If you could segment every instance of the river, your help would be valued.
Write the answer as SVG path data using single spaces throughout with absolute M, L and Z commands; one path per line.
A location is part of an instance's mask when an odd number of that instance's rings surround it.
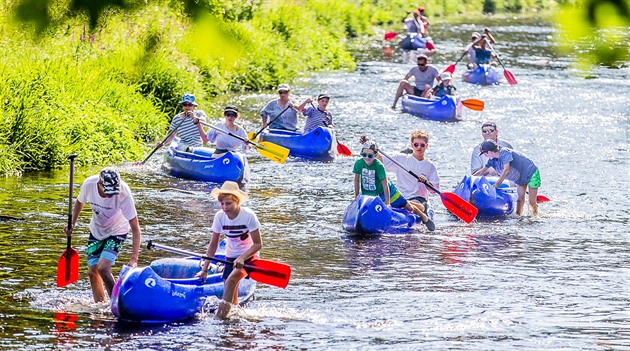
M 359 239 L 347 235 L 341 227 L 343 211 L 352 198 L 352 167 L 356 157 L 341 157 L 329 163 L 292 160 L 281 166 L 251 151 L 252 182 L 245 188 L 252 198 L 246 204 L 257 212 L 262 225 L 265 258 L 290 264 L 294 272 L 286 290 L 259 284 L 254 301 L 225 322 L 205 314 L 189 322 L 152 326 L 132 325 L 116 321 L 105 304 L 92 304 L 84 256 L 88 215 L 85 210 L 74 245 L 81 255 L 82 272 L 78 283 L 60 289 L 55 286 L 56 264 L 66 244 L 61 230 L 67 218 L 68 169 L 0 179 L 1 215 L 23 219 L 0 222 L 0 349 L 154 350 L 630 350 L 630 253 L 629 218 L 630 72 L 627 67 L 619 69 L 598 68 L 583 73 L 570 66 L 575 57 L 554 52 L 553 28 L 545 23 L 509 21 L 492 26 L 499 53 L 519 84 L 480 87 L 461 82 L 464 63 L 457 66 L 454 80 L 459 96 L 484 100 L 484 112 L 465 110 L 462 122 L 446 123 L 424 120 L 390 109 L 397 83 L 414 63 L 413 57 L 383 50 L 379 42 L 366 45 L 355 72 L 329 72 L 293 80 L 293 97 L 299 100 L 329 91 L 339 141 L 358 152 L 358 136 L 367 134 L 392 154 L 407 147 L 410 131 L 423 128 L 431 135 L 427 156 L 437 164 L 442 190 L 449 190 L 468 172 L 471 148 L 481 141 L 480 126 L 485 119 L 497 122 L 501 137 L 532 158 L 540 168 L 543 183 L 539 193 L 552 200 L 540 206 L 541 215 L 478 221 L 468 225 L 448 213 L 437 196 L 432 198 L 438 229 L 432 233 L 419 229 L 411 233 Z M 202 253 L 209 239 L 212 218 L 219 205 L 208 194 L 215 185 L 171 178 L 161 170 L 161 152 L 144 167 L 121 167 L 121 173 L 134 192 L 145 244 L 149 240 Z M 441 69 L 456 61 L 471 32 L 484 28 L 467 24 L 449 26 L 436 24 L 431 27 L 439 52 L 432 61 Z M 248 131 L 259 128 L 257 112 L 274 94 L 252 93 L 229 97 L 246 111 L 241 122 Z M 140 265 L 170 254 L 141 249 Z M 77 168 L 77 183 L 97 172 L 99 168 Z M 77 320 L 66 323 L 53 322 L 56 312 L 67 312 Z M 130 239 L 113 272 L 129 259 Z

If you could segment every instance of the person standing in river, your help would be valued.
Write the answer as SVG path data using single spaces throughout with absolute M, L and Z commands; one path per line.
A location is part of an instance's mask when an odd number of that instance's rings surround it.
M 85 204 L 90 204 L 92 215 L 89 226 L 90 233 L 86 249 L 89 279 L 95 303 L 106 301 L 104 286 L 107 291 L 107 297 L 111 296 L 115 281 L 111 270 L 130 229 L 133 235 L 132 242 L 132 257 L 127 265 L 135 268 L 137 264 L 141 239 L 141 233 L 134 201 L 129 186 L 120 177 L 119 173 L 111 168 L 105 168 L 99 174 L 88 177 L 83 183 L 72 212 L 71 227 L 65 226 L 64 233 L 71 238 L 79 216 Z
M 529 192 L 529 203 L 531 207 L 533 216 L 538 214 L 537 193 L 541 183 L 541 179 L 539 170 L 532 160 L 523 154 L 509 148 L 501 147 L 493 140 L 485 140 L 480 147 L 480 155 L 485 154 L 488 159 L 487 164 L 473 175 L 477 175 L 484 174 L 488 168 L 492 167 L 501 172 L 498 180 L 495 182 L 494 187 L 498 189 L 503 181 L 507 179 L 517 184 L 517 190 L 518 196 L 516 213 L 522 216 L 526 193 Z

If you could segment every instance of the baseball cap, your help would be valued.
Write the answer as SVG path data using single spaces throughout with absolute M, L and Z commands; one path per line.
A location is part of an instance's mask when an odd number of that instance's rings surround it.
M 498 149 L 498 145 L 495 141 L 491 140 L 486 140 L 480 144 L 480 152 L 479 156 L 484 155 L 482 154 L 488 151 L 497 151 Z
M 287 84 L 280 84 L 277 89 L 278 92 L 285 91 L 290 91 L 290 86 Z
M 115 169 L 111 168 L 104 168 L 100 173 L 99 179 L 103 187 L 103 190 L 106 195 L 118 195 L 120 192 L 120 184 L 121 182 L 119 173 Z

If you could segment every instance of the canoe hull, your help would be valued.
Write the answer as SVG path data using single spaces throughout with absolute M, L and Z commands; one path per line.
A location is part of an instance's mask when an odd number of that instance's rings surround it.
M 412 95 L 405 95 L 402 99 L 402 107 L 403 111 L 422 118 L 440 121 L 457 121 L 461 120 L 462 112 L 462 103 L 458 97 L 448 96 L 448 95 L 436 100 L 434 99 L 428 99 Z
M 479 177 L 466 175 L 457 186 L 454 193 L 475 205 L 479 209 L 478 217 L 490 217 L 507 216 L 513 213 L 516 207 L 517 191 L 515 186 L 507 181 L 503 182 L 498 190 L 494 188 L 494 184 L 499 177 Z
M 343 228 L 348 231 L 356 233 L 365 234 L 396 233 L 405 233 L 413 230 L 413 224 L 422 222 L 420 217 L 403 209 L 394 209 L 387 207 L 383 201 L 378 197 L 363 195 L 359 195 L 356 199 L 351 202 L 344 212 L 343 222 Z M 430 217 L 432 217 L 432 211 L 430 211 Z
M 496 67 L 488 64 L 481 64 L 474 70 L 469 70 L 463 74 L 462 78 L 464 82 L 479 85 L 489 85 L 498 84 L 501 79 L 501 75 Z
M 151 266 L 131 268 L 125 265 L 112 293 L 111 304 L 112 313 L 121 320 L 148 323 L 164 323 L 188 319 L 203 311 L 210 312 L 216 309 L 216 303 L 223 295 L 223 281 L 220 273 L 211 274 L 207 277 L 206 282 L 202 283 L 200 278 L 194 278 L 194 274 L 200 270 L 200 260 L 195 258 L 166 258 L 151 262 Z M 243 304 L 250 300 L 253 296 L 256 285 L 255 281 L 245 278 L 239 285 L 239 302 Z
M 290 156 L 313 160 L 331 160 L 335 158 L 336 150 L 333 146 L 334 140 L 334 130 L 323 127 L 319 127 L 306 134 L 291 131 L 272 129 L 261 133 L 260 140 L 270 142 L 284 147 L 290 150 Z
M 228 152 L 217 158 L 211 158 L 213 150 L 208 148 L 195 148 L 194 153 L 179 151 L 174 147 L 170 147 L 165 156 L 163 166 L 167 173 L 175 177 L 194 180 L 210 182 L 222 183 L 226 181 L 245 182 L 244 176 L 246 167 L 245 163 L 244 156 L 232 152 Z

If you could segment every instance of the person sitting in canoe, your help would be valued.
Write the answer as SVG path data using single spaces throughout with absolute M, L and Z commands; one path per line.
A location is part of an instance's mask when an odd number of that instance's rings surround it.
M 330 99 L 330 95 L 326 93 L 320 93 L 317 98 L 317 107 L 313 106 L 311 98 L 307 98 L 297 109 L 306 116 L 304 131 L 305 134 L 319 127 L 323 127 L 334 128 L 333 123 L 333 116 L 327 109 Z M 305 107 L 308 103 L 312 106 Z
M 422 221 L 430 231 L 435 231 L 435 224 L 427 216 L 424 212 L 424 207 L 417 203 L 412 203 L 408 201 L 401 194 L 393 183 L 388 181 L 384 166 L 382 162 L 375 158 L 378 152 L 378 146 L 373 142 L 364 140 L 360 154 L 362 158 L 358 159 L 355 163 L 353 168 L 354 178 L 354 193 L 356 198 L 361 194 L 373 196 L 378 196 L 384 201 L 387 206 L 398 208 L 405 208 L 407 211 L 412 212 L 421 217 Z
M 436 67 L 430 64 L 427 55 L 422 54 L 417 57 L 417 67 L 413 67 L 400 82 L 391 108 L 395 110 L 398 99 L 405 93 L 416 95 L 416 96 L 427 97 L 429 91 L 432 89 L 434 81 L 439 78 L 439 73 Z M 414 82 L 415 86 L 410 84 L 409 79 L 414 76 Z
M 260 232 L 260 223 L 255 213 L 250 209 L 241 205 L 249 198 L 246 193 L 240 190 L 237 183 L 227 180 L 220 188 L 214 188 L 210 194 L 220 203 L 221 209 L 215 214 L 212 226 L 212 236 L 205 255 L 213 258 L 218 247 L 222 234 L 226 236 L 227 243 L 225 255 L 227 260 L 234 263 L 226 266 L 222 276 L 224 280 L 224 293 L 216 312 L 217 317 L 223 319 L 227 317 L 232 305 L 238 306 L 238 287 L 241 280 L 247 277 L 248 273 L 244 269 L 245 264 L 258 258 L 263 245 Z M 205 280 L 208 273 L 208 268 L 211 262 L 205 259 L 200 272 L 195 275 Z
M 487 121 L 481 125 L 481 133 L 484 141 L 487 140 L 494 140 L 499 146 L 513 149 L 512 145 L 507 141 L 498 138 L 499 131 L 495 122 Z M 480 145 L 476 145 L 473 149 L 471 156 L 471 174 L 474 174 L 486 165 L 489 159 L 480 153 Z M 481 176 L 498 176 L 498 172 L 494 168 L 490 167 L 482 174 L 478 174 Z
M 263 127 L 267 126 L 271 129 L 279 129 L 292 131 L 296 131 L 298 119 L 297 114 L 297 109 L 293 101 L 290 100 L 290 86 L 287 84 L 279 84 L 277 91 L 280 98 L 269 101 L 265 107 L 261 110 L 260 114 Z
M 406 168 L 404 169 L 397 166 L 393 161 L 388 158 L 383 159 L 379 153 L 376 157 L 384 164 L 387 171 L 396 172 L 397 185 L 403 197 L 414 204 L 419 204 L 423 206 L 421 208 L 426 214 L 428 206 L 428 194 L 433 191 L 424 185 L 429 182 L 434 187 L 439 190 L 439 177 L 435 165 L 425 157 L 425 153 L 429 145 L 429 134 L 421 130 L 416 130 L 411 133 L 410 138 L 411 155 L 404 154 L 398 155 L 394 155 L 391 157 Z M 417 174 L 418 178 L 413 177 L 407 170 Z
M 157 147 L 161 147 L 165 144 L 169 144 L 177 135 L 180 139 L 177 149 L 188 152 L 193 152 L 193 148 L 203 146 L 203 142 L 197 130 L 197 126 L 192 122 L 195 120 L 201 120 L 205 122 L 207 120 L 207 116 L 204 111 L 199 110 L 195 110 L 197 105 L 195 95 L 186 93 L 183 96 L 179 104 L 183 109 L 183 111 L 174 116 L 170 125 L 169 132 L 177 131 L 162 142 L 158 143 Z
M 454 96 L 456 89 L 452 84 L 451 86 L 452 80 L 452 75 L 448 72 L 443 72 L 440 77 L 442 81 L 434 87 L 428 94 L 429 97 L 438 98 L 438 99 L 443 97 L 446 95 Z
M 522 216 L 525 199 L 525 195 L 528 190 L 529 194 L 529 203 L 531 207 L 533 216 L 538 214 L 537 193 L 541 183 L 541 179 L 539 170 L 532 160 L 523 154 L 509 148 L 501 147 L 493 140 L 486 140 L 480 146 L 480 155 L 486 155 L 489 160 L 485 166 L 473 175 L 477 175 L 484 174 L 488 168 L 492 167 L 497 170 L 501 171 L 499 178 L 493 186 L 498 189 L 503 181 L 507 179 L 516 183 L 518 195 L 516 213 Z
M 412 12 L 412 17 L 403 19 L 403 23 L 406 31 L 409 34 L 413 34 L 422 36 L 424 38 L 428 37 L 428 29 L 429 23 L 428 19 L 424 14 L 425 9 L 422 6 Z
M 487 46 L 487 41 L 489 41 L 492 45 L 496 44 L 494 38 L 490 32 L 489 28 L 486 27 L 484 30 L 484 34 L 480 35 L 479 33 L 475 32 L 471 35 L 471 42 L 477 42 L 471 46 L 467 51 L 470 59 L 470 63 L 468 65 L 469 70 L 476 70 L 479 64 L 490 64 L 496 67 L 497 63 L 491 60 L 495 55 Z
M 230 133 L 248 139 L 247 134 L 241 126 L 235 123 L 235 121 L 239 116 L 238 108 L 233 105 L 227 105 L 222 113 L 226 121 L 218 123 L 214 126 L 225 132 L 224 134 L 214 129 L 210 128 L 206 134 L 203 129 L 202 124 L 197 122 L 200 121 L 195 118 L 194 122 L 196 125 L 198 135 L 200 136 L 204 143 L 215 143 L 216 148 L 212 156 L 213 158 L 217 158 L 229 151 L 235 152 L 239 150 L 246 151 L 249 147 L 248 143 L 227 134 Z

